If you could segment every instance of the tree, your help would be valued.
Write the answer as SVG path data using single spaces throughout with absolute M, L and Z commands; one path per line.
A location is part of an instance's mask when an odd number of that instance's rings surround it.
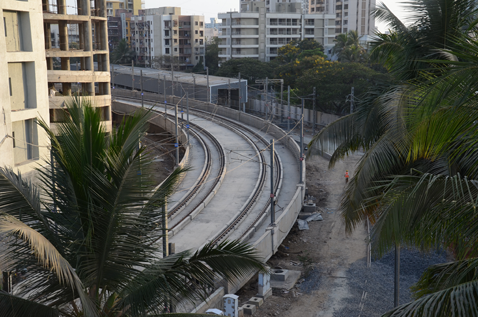
M 364 62 L 368 60 L 367 52 L 365 48 L 360 44 L 360 37 L 357 31 L 351 30 L 347 33 L 339 34 L 334 41 L 336 43 L 332 50 L 333 55 L 337 55 L 338 60 L 344 62 Z
M 119 41 L 115 49 L 111 52 L 110 57 L 110 59 L 111 63 L 115 64 L 119 63 L 120 64 L 130 64 L 132 60 L 134 60 L 135 56 L 135 52 L 131 49 L 129 45 L 125 39 L 121 39 L 123 40 Z
M 211 74 L 215 74 L 217 71 L 219 67 L 219 53 L 221 50 L 218 46 L 221 42 L 221 40 L 217 37 L 212 38 L 212 43 L 206 45 L 205 65 L 208 67 L 210 75 Z
M 297 77 L 295 85 L 298 89 L 301 96 L 310 95 L 313 91 L 313 87 L 316 87 L 317 95 L 317 109 L 327 113 L 331 113 L 342 116 L 350 113 L 350 103 L 347 97 L 351 92 L 351 88 L 354 87 L 355 95 L 360 96 L 372 87 L 385 84 L 391 80 L 388 74 L 379 73 L 362 64 L 356 63 L 342 63 L 325 61 L 314 65 L 305 65 L 303 69 L 297 73 Z
M 300 41 L 296 41 L 294 40 L 283 46 L 278 49 L 278 55 L 277 59 L 282 63 L 289 63 L 295 60 L 305 51 L 312 51 L 317 55 L 325 58 L 324 49 L 322 45 L 316 41 L 311 39 L 307 39 Z M 310 56 L 310 53 L 306 53 L 303 57 Z
M 104 130 L 99 112 L 86 102 L 75 99 L 67 108 L 68 115 L 57 129 L 58 136 L 43 122 L 39 122 L 50 138 L 54 162 L 50 162 L 51 169 L 39 170 L 41 191 L 37 187 L 9 169 L 0 168 L 0 238 L 3 248 L 0 266 L 4 272 L 28 268 L 27 278 L 16 288 L 15 294 L 0 292 L 0 310 L 3 316 L 143 316 L 162 314 L 165 306 L 173 305 L 184 299 L 204 298 L 217 275 L 230 280 L 247 274 L 253 269 L 264 269 L 252 247 L 235 241 L 221 243 L 216 246 L 209 244 L 195 252 L 183 252 L 164 258 L 160 258 L 157 242 L 161 235 L 161 209 L 182 171 L 178 169 L 156 189 L 152 180 L 147 177 L 151 156 L 145 147 L 139 144 L 151 116 L 149 112 L 140 110 L 127 118 L 108 136 Z
M 172 68 L 175 70 L 179 70 L 179 58 L 178 56 L 164 55 L 160 55 L 162 56 L 157 56 L 153 58 L 151 62 L 152 66 L 152 68 L 159 69 L 167 69 L 171 70 Z
M 478 139 L 476 124 L 477 117 L 476 86 L 478 82 L 475 69 L 477 44 L 475 38 L 477 31 L 472 19 L 477 15 L 473 1 L 427 0 L 409 4 L 409 8 L 417 13 L 415 23 L 407 27 L 385 6 L 378 7 L 377 16 L 389 22 L 391 29 L 389 34 L 376 34 L 379 38 L 374 45 L 371 57 L 384 63 L 395 79 L 395 84 L 375 87 L 359 100 L 357 111 L 333 123 L 316 135 L 310 145 L 313 151 L 321 151 L 323 142 L 328 139 L 335 139 L 339 145 L 332 155 L 331 166 L 339 159 L 359 149 L 365 151 L 354 176 L 348 184 L 341 208 L 347 230 L 351 231 L 365 219 L 370 219 L 374 225 L 373 235 L 376 251 L 381 254 L 402 244 L 416 245 L 426 250 L 438 246 L 446 248 L 453 246 L 461 262 L 431 267 L 418 284 L 416 290 L 417 301 L 397 308 L 386 316 L 471 316 L 477 314 L 477 278 L 472 272 L 476 267 L 475 262 L 463 258 L 477 253 L 478 228 L 470 222 L 475 208 L 470 199 L 477 187 L 469 187 L 477 178 L 475 143 Z
M 250 83 L 254 83 L 256 79 L 260 79 L 268 77 L 272 79 L 273 73 L 273 68 L 272 64 L 266 62 L 262 62 L 256 59 L 252 58 L 243 58 L 239 59 L 232 59 L 225 62 L 221 64 L 221 66 L 215 75 L 220 76 L 226 77 L 237 78 L 239 71 L 241 74 L 241 78 L 248 79 Z

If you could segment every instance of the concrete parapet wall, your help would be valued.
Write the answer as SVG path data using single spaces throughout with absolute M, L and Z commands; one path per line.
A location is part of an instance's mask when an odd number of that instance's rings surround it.
M 164 129 L 168 132 L 174 135 L 175 133 L 175 123 L 170 119 L 163 116 L 155 115 L 149 120 L 150 123 L 158 126 Z M 112 105 L 112 111 L 118 112 L 127 115 L 132 113 L 138 110 L 138 107 L 133 105 L 128 104 L 115 101 Z M 178 139 L 181 144 L 185 144 L 185 151 L 182 159 L 180 162 L 179 166 L 183 167 L 187 165 L 189 157 L 189 146 L 187 146 L 187 135 L 185 130 L 179 128 L 179 135 Z

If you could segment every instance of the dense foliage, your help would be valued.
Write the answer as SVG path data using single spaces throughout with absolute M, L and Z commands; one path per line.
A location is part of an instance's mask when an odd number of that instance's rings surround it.
M 410 2 L 407 7 L 415 19 L 414 23 L 405 26 L 384 4 L 376 10 L 377 17 L 388 23 L 390 30 L 385 34 L 379 34 L 371 53 L 371 58 L 384 64 L 393 76 L 392 84 L 374 86 L 361 99 L 355 112 L 331 124 L 314 137 L 310 145 L 313 153 L 322 152 L 324 142 L 333 139 L 339 145 L 332 155 L 331 166 L 338 160 L 357 150 L 365 152 L 358 164 L 355 174 L 347 186 L 342 202 L 341 210 L 348 231 L 353 230 L 368 218 L 373 224 L 373 237 L 375 252 L 379 255 L 401 245 L 411 245 L 422 249 L 445 248 L 455 253 L 456 261 L 433 266 L 428 269 L 414 288 L 416 301 L 398 307 L 385 316 L 478 316 L 478 259 L 478 219 L 476 210 L 478 191 L 478 128 L 478 98 L 476 92 L 478 77 L 476 72 L 478 44 L 476 40 L 478 33 L 475 1 L 463 0 L 426 0 Z

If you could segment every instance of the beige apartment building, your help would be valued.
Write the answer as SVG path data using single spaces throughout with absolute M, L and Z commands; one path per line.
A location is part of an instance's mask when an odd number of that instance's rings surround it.
M 194 67 L 200 60 L 204 60 L 205 50 L 205 33 L 204 16 L 199 16 L 195 15 L 189 16 L 181 15 L 181 8 L 177 7 L 161 7 L 142 11 L 142 15 L 132 17 L 130 25 L 131 31 L 131 47 L 136 53 L 138 63 L 145 66 L 151 66 L 152 61 L 157 57 L 165 56 L 174 58 L 174 63 L 178 62 L 181 70 Z
M 107 16 L 111 16 L 113 17 L 117 16 L 116 14 L 116 10 L 121 9 L 127 10 L 125 11 L 134 15 L 138 15 L 139 14 L 139 10 L 143 9 L 145 4 L 144 0 L 107 0 L 106 3 L 107 12 Z
M 106 130 L 111 132 L 111 109 L 110 76 L 106 7 L 106 0 L 79 0 L 71 3 L 66 0 L 42 0 L 43 12 L 43 24 L 44 34 L 37 38 L 44 40 L 44 44 L 46 59 L 48 89 L 50 113 L 50 126 L 55 131 L 56 123 L 63 121 L 65 103 L 74 95 L 86 96 L 100 112 Z M 59 29 L 59 41 L 51 41 L 52 29 Z M 73 30 L 77 30 L 78 36 L 78 42 L 70 42 L 71 37 L 69 33 Z M 41 23 L 35 27 L 41 29 Z M 13 1 L 18 3 L 22 1 Z
M 350 30 L 356 30 L 361 37 L 363 42 L 367 42 L 369 36 L 373 35 L 375 28 L 375 20 L 371 13 L 376 4 L 376 0 L 309 0 L 309 13 L 314 14 L 331 14 L 335 15 L 335 34 L 346 33 Z
M 219 57 L 223 62 L 233 58 L 256 58 L 261 61 L 269 61 L 277 57 L 278 48 L 294 40 L 313 39 L 323 45 L 326 53 L 334 46 L 335 30 L 335 16 L 328 14 L 303 14 L 301 3 L 297 2 L 285 3 L 276 3 L 275 12 L 267 12 L 264 1 L 246 1 L 241 3 L 241 12 L 220 13 L 217 18 L 222 19 L 221 32 L 219 36 L 221 40 Z
M 43 20 L 42 5 L 40 1 L 30 1 L 0 0 L 0 18 L 4 21 L 0 25 L 0 81 L 0 163 L 2 167 L 7 166 L 23 174 L 27 174 L 43 163 L 43 159 L 49 155 L 47 135 L 36 123 L 39 118 L 49 123 L 49 114 L 47 80 L 47 71 L 45 59 L 45 51 L 43 31 Z

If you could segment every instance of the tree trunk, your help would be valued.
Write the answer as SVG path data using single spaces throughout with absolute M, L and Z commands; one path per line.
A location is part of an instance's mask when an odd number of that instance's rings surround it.
M 399 306 L 400 288 L 400 244 L 396 242 L 395 247 L 395 274 L 394 279 L 395 277 L 394 284 L 394 307 L 395 307 Z

